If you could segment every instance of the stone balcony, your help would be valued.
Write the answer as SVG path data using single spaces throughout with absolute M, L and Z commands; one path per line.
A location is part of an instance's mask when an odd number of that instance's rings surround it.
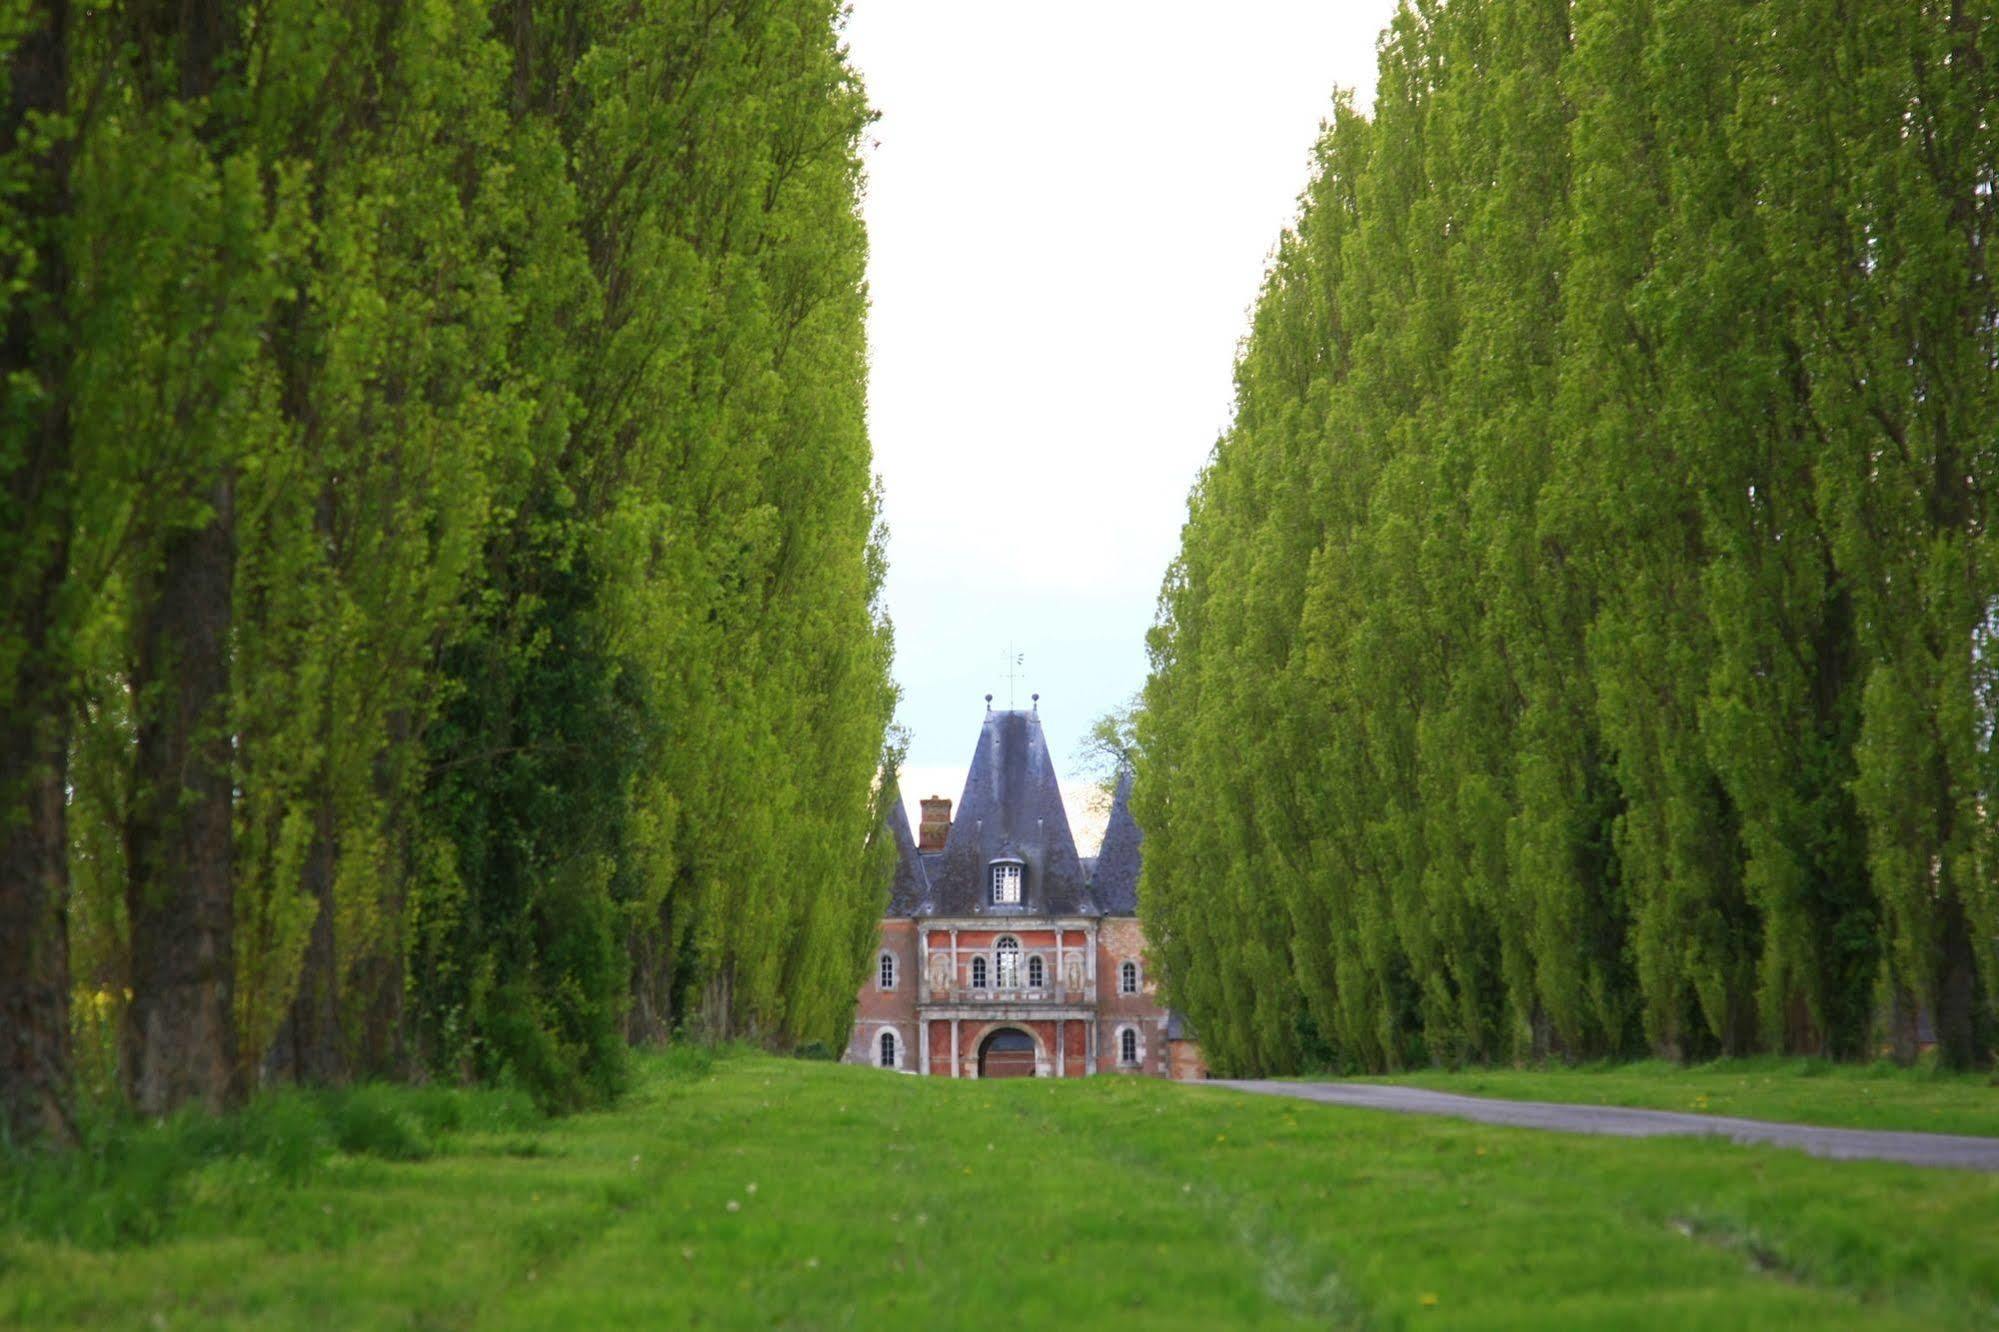
M 948 987 L 926 985 L 920 993 L 919 1003 L 931 1005 L 1001 1005 L 1035 1008 L 1075 1007 L 1090 1004 L 1094 997 L 1089 989 L 1053 988 L 1030 989 L 1025 987 L 975 987 L 968 985 Z

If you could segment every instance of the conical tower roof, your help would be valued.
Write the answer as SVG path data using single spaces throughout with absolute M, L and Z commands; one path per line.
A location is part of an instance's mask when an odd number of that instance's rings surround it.
M 888 829 L 896 848 L 897 862 L 886 916 L 893 918 L 911 917 L 923 911 L 930 899 L 930 883 L 898 789 L 889 791 Z
M 1035 711 L 988 711 L 944 851 L 930 867 L 934 914 L 956 916 L 1094 913 L 1041 724 Z M 1018 860 L 1023 866 L 1022 900 L 1018 906 L 994 906 L 989 899 L 990 866 L 1001 860 Z
M 1127 766 L 1120 771 L 1104 838 L 1089 888 L 1104 915 L 1127 916 L 1137 914 L 1137 889 L 1141 860 L 1142 833 L 1130 812 L 1129 801 L 1132 779 L 1131 769 Z

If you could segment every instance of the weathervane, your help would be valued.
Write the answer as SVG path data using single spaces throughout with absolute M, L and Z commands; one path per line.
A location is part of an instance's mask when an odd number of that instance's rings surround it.
M 1017 707 L 1016 686 L 1024 675 L 1024 652 L 1017 652 L 1009 641 L 1006 657 L 1006 675 L 1008 686 L 1008 694 L 1009 710 L 1013 710 Z

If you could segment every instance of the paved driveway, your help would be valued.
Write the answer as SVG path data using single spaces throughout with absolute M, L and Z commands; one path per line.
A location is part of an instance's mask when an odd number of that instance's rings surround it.
M 1215 1080 L 1207 1085 L 1369 1109 L 1452 1117 L 1511 1127 L 1631 1137 L 1677 1136 L 1714 1136 L 1745 1144 L 1785 1146 L 1835 1160 L 1873 1159 L 1936 1167 L 1999 1171 L 1999 1138 L 1913 1132 L 1842 1129 L 1657 1110 L 1483 1098 L 1381 1084 Z

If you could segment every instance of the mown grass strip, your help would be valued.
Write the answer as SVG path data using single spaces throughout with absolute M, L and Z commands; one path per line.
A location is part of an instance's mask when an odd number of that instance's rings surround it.
M 1848 1065 L 1813 1059 L 1755 1057 L 1686 1065 L 1665 1061 L 1530 1068 L 1477 1068 L 1460 1071 L 1429 1070 L 1356 1079 L 1365 1082 L 1394 1083 L 1468 1095 L 1661 1109 L 1840 1127 L 1999 1136 L 1999 1078 L 1987 1073 L 1948 1073 L 1926 1063 L 1905 1069 L 1884 1061 L 1866 1065 Z
M 1139 1080 L 991 1083 L 903 1078 L 864 1069 L 738 1055 L 700 1066 L 642 1058 L 631 1094 L 614 1109 L 531 1127 L 452 1132 L 447 1149 L 411 1162 L 335 1151 L 296 1183 L 199 1172 L 204 1206 L 184 1208 L 151 1240 L 106 1248 L 49 1238 L 11 1222 L 0 1234 L 0 1326 L 571 1328 L 627 1326 L 989 1328 L 994 1325 L 1210 1327 L 1981 1327 L 1999 1322 L 1999 1179 L 1881 1165 L 1835 1163 L 1711 1142 L 1579 1139 L 1313 1106 Z

